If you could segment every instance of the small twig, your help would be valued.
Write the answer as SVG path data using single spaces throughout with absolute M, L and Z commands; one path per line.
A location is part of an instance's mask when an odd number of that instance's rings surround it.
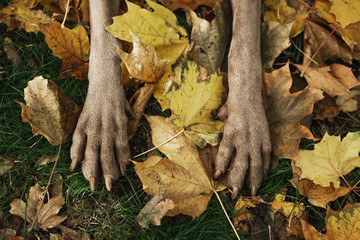
M 63 21 L 61 25 L 61 29 L 64 29 L 65 28 L 65 24 L 66 20 L 69 10 L 69 8 L 70 0 L 67 0 L 67 5 L 66 6 L 65 13 Z
M 43 204 L 46 193 L 47 194 L 50 183 L 52 179 L 53 174 L 59 158 L 61 147 L 61 145 L 59 145 L 59 148 L 54 165 L 51 172 L 50 177 L 48 181 L 47 185 L 44 192 L 43 193 L 41 197 L 41 201 L 39 206 L 37 210 L 37 212 L 32 224 L 31 225 L 30 232 L 34 227 L 34 226 L 37 221 L 38 216 L 41 208 Z
M 218 202 L 219 202 L 222 209 L 226 217 L 234 232 L 238 240 L 240 240 L 240 238 L 235 228 L 235 227 L 232 222 L 229 216 L 226 211 L 224 206 L 216 190 L 214 188 L 213 191 L 218 200 Z
M 148 153 L 149 152 L 150 152 L 156 149 L 169 142 L 178 136 L 186 130 L 183 129 L 175 135 L 169 139 L 158 145 L 148 150 L 133 157 L 131 158 L 137 158 Z

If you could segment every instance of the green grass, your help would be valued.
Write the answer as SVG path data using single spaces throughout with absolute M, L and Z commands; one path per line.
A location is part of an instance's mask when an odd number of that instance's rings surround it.
M 6 26 L 0 23 L 0 50 L 4 45 L 4 36 L 12 39 L 22 59 L 21 63 L 13 63 L 4 54 L 0 54 L 0 65 L 6 73 L 2 75 L 0 82 L 0 157 L 12 160 L 16 163 L 14 167 L 0 176 L 0 213 L 3 224 L 0 228 L 8 226 L 13 220 L 9 212 L 10 202 L 17 198 L 24 198 L 30 187 L 37 183 L 46 187 L 54 162 L 40 167 L 38 163 L 41 158 L 48 155 L 57 156 L 58 146 L 51 146 L 45 138 L 40 136 L 33 136 L 29 123 L 23 123 L 20 116 L 22 108 L 14 101 L 23 101 L 23 91 L 28 81 L 39 75 L 56 82 L 63 90 L 69 98 L 82 106 L 85 98 L 87 87 L 87 81 L 81 82 L 75 79 L 58 80 L 61 63 L 59 59 L 51 55 L 51 50 L 47 47 L 42 34 L 30 34 L 22 30 L 6 31 Z M 141 229 L 134 219 L 150 197 L 143 192 L 140 180 L 136 175 L 132 165 L 127 171 L 127 175 L 116 181 L 111 192 L 107 192 L 103 183 L 98 181 L 95 192 L 91 192 L 88 183 L 84 178 L 78 166 L 73 173 L 69 169 L 71 160 L 69 152 L 71 143 L 67 143 L 62 146 L 58 163 L 54 173 L 59 173 L 63 176 L 64 192 L 66 203 L 59 214 L 67 214 L 68 218 L 63 224 L 71 228 L 88 233 L 93 239 L 226 239 L 236 239 L 225 217 L 217 200 L 213 197 L 206 212 L 194 220 L 186 216 L 168 217 L 163 218 L 162 226 L 152 226 L 147 230 Z M 302 202 L 307 206 L 306 210 L 309 214 L 311 223 L 319 230 L 323 230 L 325 210 L 311 205 L 292 187 L 289 181 L 292 177 L 291 165 L 289 160 L 281 160 L 277 168 L 270 171 L 268 177 L 263 181 L 258 193 L 263 195 L 277 193 L 284 188 L 288 188 L 287 200 L 293 202 Z M 331 133 L 360 130 L 359 115 L 352 118 L 345 114 L 341 114 L 332 122 L 324 122 Z M 147 146 L 150 133 L 149 128 L 145 125 L 140 127 L 139 133 L 131 142 L 133 155 L 143 151 L 143 146 Z M 148 103 L 147 113 L 151 115 L 169 115 L 169 112 L 162 113 L 161 109 L 155 101 Z M 351 193 L 345 197 L 339 199 L 330 205 L 338 209 L 344 199 L 354 203 L 360 201 L 355 194 Z M 227 211 L 232 216 L 234 202 L 231 201 L 229 195 L 220 194 Z M 360 171 L 356 170 L 346 177 L 352 186 L 360 179 Z M 316 136 L 320 137 L 323 132 L 321 123 L 317 121 L 313 123 L 312 129 Z M 309 149 L 313 146 L 313 141 L 303 141 L 301 147 Z M 40 230 L 35 233 L 43 239 L 49 237 L 49 233 Z M 249 196 L 249 191 L 245 188 L 241 193 Z M 34 61 L 38 64 L 36 68 L 28 64 Z M 239 233 L 243 238 L 247 235 Z M 36 238 L 33 233 L 30 238 Z M 137 147 L 133 145 L 143 143 Z

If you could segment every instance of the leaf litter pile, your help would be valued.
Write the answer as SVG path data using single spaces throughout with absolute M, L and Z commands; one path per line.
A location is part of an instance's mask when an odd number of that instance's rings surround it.
M 267 239 L 271 236 L 281 239 L 360 239 L 360 192 L 358 186 L 359 174 L 350 174 L 360 166 L 360 76 L 360 2 L 356 0 L 264 0 L 262 10 L 262 47 L 264 102 L 272 140 L 272 167 L 276 168 L 281 159 L 290 159 L 293 175 L 288 187 L 272 194 L 248 197 L 245 191 L 235 204 L 232 224 L 243 236 L 259 239 Z M 154 150 L 144 153 L 149 156 L 143 161 L 133 156 L 134 168 L 146 193 L 152 196 L 136 219 L 142 227 L 149 227 L 149 223 L 160 226 L 163 216 L 187 215 L 195 218 L 204 213 L 213 194 L 219 198 L 219 194 L 228 195 L 227 181 L 213 181 L 212 163 L 223 131 L 224 121 L 216 115 L 226 98 L 226 49 L 231 29 L 231 8 L 228 1 L 180 1 L 160 0 L 161 4 L 149 1 L 125 1 L 122 14 L 113 18 L 113 24 L 105 29 L 123 42 L 123 49 L 116 49 L 122 61 L 122 80 L 125 87 L 135 93 L 130 99 L 129 135 L 133 137 L 140 126 L 146 126 L 143 116 L 151 129 L 151 142 L 161 154 L 154 154 Z M 8 31 L 21 28 L 28 32 L 41 32 L 53 54 L 62 60 L 59 79 L 75 78 L 82 81 L 87 78 L 90 45 L 88 1 L 68 1 L 30 0 L 15 0 L 0 9 L 0 22 L 6 24 Z M 24 92 L 25 104 L 19 101 L 22 120 L 30 124 L 33 134 L 42 134 L 51 145 L 61 145 L 70 140 L 81 108 L 69 99 L 53 81 L 38 76 L 29 80 Z M 51 174 L 45 190 L 37 183 L 10 203 L 9 213 L 20 217 L 22 223 L 27 224 L 25 235 L 41 230 L 59 229 L 51 234 L 52 239 L 88 239 L 88 235 L 77 232 L 62 224 L 67 219 L 62 178 L 59 174 Z M 327 210 L 322 229 L 316 229 L 311 223 L 312 216 L 306 211 L 306 204 Z M 171 117 L 144 115 L 150 97 L 155 97 L 162 110 L 171 109 Z M 17 164 L 0 154 L 0 177 L 5 178 Z M 0 235 L 12 239 L 23 239 L 24 232 L 5 227 L 0 218 Z M 11 39 L 7 39 L 3 51 L 14 64 L 21 64 L 21 58 L 12 46 Z M 179 24 L 178 17 L 171 11 L 184 8 L 185 23 Z M 294 203 L 288 195 L 295 192 L 303 197 L 301 201 Z M 336 116 L 347 116 L 345 123 L 336 126 Z M 56 172 L 56 162 L 61 160 L 59 156 L 51 158 Z M 331 204 L 339 198 L 338 205 Z M 65 18 L 65 27 L 60 23 Z M 306 147 L 299 142 L 308 142 Z M 263 181 L 272 181 L 270 176 Z

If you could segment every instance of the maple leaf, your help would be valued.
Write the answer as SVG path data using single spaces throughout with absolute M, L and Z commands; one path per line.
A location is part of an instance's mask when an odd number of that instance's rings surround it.
M 132 42 L 132 38 L 128 31 L 130 31 L 139 38 L 142 43 L 147 46 L 150 45 L 154 46 L 157 56 L 162 59 L 169 59 L 168 67 L 166 72 L 160 80 L 154 93 L 154 96 L 165 110 L 168 106 L 167 101 L 164 96 L 165 86 L 168 81 L 168 76 L 173 74 L 171 68 L 171 67 L 182 54 L 189 44 L 186 30 L 178 25 L 176 16 L 171 11 L 160 5 L 151 1 L 146 1 L 153 10 L 152 12 L 142 8 L 130 2 L 126 1 L 128 10 L 125 14 L 113 18 L 113 24 L 107 27 L 106 30 L 116 37 L 124 41 Z
M 216 17 L 210 22 L 197 16 L 195 12 L 191 11 L 191 19 L 193 26 L 191 34 L 191 39 L 195 44 L 195 52 L 197 56 L 198 64 L 206 69 L 209 74 L 216 72 L 222 63 L 226 48 L 231 24 L 231 7 L 228 1 L 222 1 L 221 4 L 216 4 L 214 10 Z
M 81 111 L 80 107 L 67 98 L 67 97 L 57 85 L 53 81 L 49 81 L 41 76 L 39 76 L 28 82 L 28 86 L 24 90 L 24 98 L 26 105 L 20 102 L 17 102 L 21 105 L 22 111 L 21 115 L 24 122 L 29 122 L 32 128 L 33 134 L 41 134 L 53 145 L 58 145 L 70 140 L 72 134 L 75 128 L 77 121 L 77 119 Z
M 330 12 L 331 13 L 335 15 L 337 21 L 344 27 L 348 26 L 350 24 L 360 21 L 360 2 L 357 0 L 330 0 L 331 3 Z
M 90 48 L 89 38 L 85 29 L 82 25 L 78 24 L 75 28 L 71 29 L 67 28 L 61 28 L 61 24 L 55 20 L 53 23 L 45 25 L 41 25 L 40 29 L 45 36 L 45 40 L 48 45 L 52 50 L 54 55 L 58 57 L 62 60 L 62 67 L 60 77 L 65 78 L 70 75 L 81 80 L 86 79 L 88 72 L 88 60 Z
M 330 136 L 326 133 L 320 142 L 314 145 L 314 150 L 300 150 L 296 160 L 296 166 L 300 168 L 302 172 L 300 179 L 304 179 L 304 178 L 312 180 L 314 183 L 324 187 L 329 187 L 331 183 L 332 183 L 336 190 L 340 187 L 340 182 L 339 178 L 347 174 L 357 167 L 360 167 L 360 158 L 359 154 L 360 150 L 359 148 L 360 144 L 360 132 L 355 132 L 351 133 L 348 133 L 346 137 L 341 141 L 339 136 Z
M 304 75 L 304 76 L 308 83 L 310 87 L 322 90 L 328 94 L 332 97 L 339 95 L 347 94 L 351 88 L 360 85 L 360 82 L 356 78 L 352 72 L 352 68 L 339 64 L 335 63 L 328 66 L 318 68 L 314 68 L 310 67 L 306 68 L 303 66 L 296 64 L 295 65 L 302 73 L 305 69 Z
M 269 123 L 270 133 L 273 149 L 274 159 L 273 161 L 276 167 L 279 158 L 288 158 L 293 159 L 297 156 L 300 140 L 302 138 L 313 138 L 311 132 L 304 126 L 300 125 L 300 120 L 312 112 L 314 103 L 323 98 L 322 91 L 320 90 L 307 87 L 303 90 L 292 94 L 289 90 L 292 84 L 292 80 L 288 63 L 285 66 L 270 73 L 265 73 L 264 80 L 266 99 L 265 106 L 267 117 Z
M 164 74 L 167 68 L 169 60 L 159 59 L 157 55 L 153 46 L 146 46 L 130 31 L 133 41 L 133 51 L 129 54 L 117 47 L 118 54 L 126 66 L 129 73 L 131 77 L 150 83 L 154 83 L 158 81 Z
M 45 203 L 41 205 L 42 199 L 44 192 L 39 184 L 37 184 L 30 188 L 26 203 L 21 199 L 17 199 L 13 200 L 10 204 L 10 213 L 18 216 L 22 218 L 27 220 L 28 223 L 33 225 L 36 230 L 40 228 L 46 231 L 50 228 L 56 227 L 68 217 L 66 216 L 59 216 L 57 215 L 64 204 L 65 200 L 61 192 L 57 194 L 53 191 L 52 197 Z M 62 186 L 60 182 L 53 185 L 61 185 L 56 187 L 62 190 Z
M 13 3 L 1 9 L 0 10 L 0 23 L 4 23 L 10 28 L 7 30 L 12 30 L 16 28 L 24 28 L 28 32 L 39 32 L 41 24 L 45 24 L 52 23 L 53 19 L 40 10 L 30 10 L 33 8 L 39 3 L 39 0 L 17 0 Z
M 221 0 L 175 0 L 177 1 L 171 0 L 160 0 L 167 8 L 173 11 L 179 8 L 190 10 L 192 10 L 201 5 L 206 5 L 212 8 L 214 7 L 216 3 L 220 1 Z
M 196 145 L 184 136 L 180 135 L 158 148 L 160 151 L 167 155 L 168 159 L 157 156 L 152 156 L 142 163 L 135 163 L 135 170 L 142 182 L 144 191 L 153 196 L 159 194 L 163 195 L 164 199 L 168 198 L 174 202 L 175 206 L 173 210 L 168 211 L 166 215 L 173 216 L 180 214 L 190 215 L 194 218 L 198 216 L 206 209 L 213 192 L 212 182 L 207 173 L 201 161 Z M 178 133 L 179 129 L 168 119 L 158 116 L 147 117 L 147 119 L 152 130 L 152 139 L 155 146 L 168 140 Z
M 291 43 L 289 39 L 289 35 L 292 23 L 286 24 L 281 24 L 277 22 L 271 21 L 262 24 L 262 28 L 261 39 L 262 37 L 261 45 L 262 63 L 266 71 L 270 72 L 275 59 L 280 55 L 282 51 L 289 47 Z
M 314 182 L 308 179 L 300 179 L 301 173 L 300 168 L 296 167 L 294 161 L 292 161 L 293 177 L 290 181 L 292 184 L 298 191 L 301 195 L 307 197 L 309 202 L 313 205 L 319 207 L 326 208 L 328 203 L 337 199 L 338 198 L 347 194 L 353 189 L 341 186 L 337 189 L 335 189 L 332 183 L 329 187 L 323 187 L 314 183 Z
M 221 105 L 221 96 L 225 89 L 222 84 L 222 77 L 215 74 L 217 73 L 211 74 L 209 82 L 203 81 L 198 82 L 199 72 L 197 64 L 192 61 L 187 61 L 187 69 L 184 69 L 183 75 L 184 79 L 177 90 L 174 86 L 166 95 L 166 97 L 170 102 L 170 108 L 175 115 L 174 124 L 181 129 L 185 128 L 185 135 L 200 147 L 204 147 L 208 143 L 215 145 L 218 143 L 219 135 L 223 130 L 223 122 L 212 119 L 211 112 L 216 109 Z

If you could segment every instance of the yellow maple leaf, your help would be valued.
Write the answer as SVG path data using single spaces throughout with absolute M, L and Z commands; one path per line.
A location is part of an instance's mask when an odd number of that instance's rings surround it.
M 164 74 L 167 68 L 168 60 L 163 59 L 159 59 L 157 55 L 153 46 L 146 46 L 130 31 L 133 41 L 133 51 L 129 54 L 117 47 L 118 54 L 126 66 L 129 73 L 131 77 L 150 83 L 154 83 L 158 81 Z
M 45 14 L 42 10 L 30 10 L 33 8 L 39 3 L 39 0 L 17 0 L 11 4 L 1 9 L 0 10 L 0 23 L 5 23 L 9 28 L 9 30 L 13 30 L 15 28 L 19 28 L 19 27 L 23 28 L 28 32 L 38 32 L 40 29 L 40 24 L 45 24 L 53 22 L 53 19 L 49 16 Z
M 55 20 L 53 23 L 45 25 L 41 25 L 40 29 L 45 35 L 45 40 L 48 45 L 52 50 L 54 55 L 58 57 L 62 60 L 62 66 L 61 73 L 60 77 L 65 78 L 70 75 L 79 79 L 82 80 L 86 79 L 88 71 L 88 60 L 90 48 L 89 38 L 85 29 L 82 25 L 78 24 L 75 28 L 71 29 L 67 28 L 61 28 L 61 24 Z
M 194 218 L 198 216 L 205 210 L 214 190 L 212 183 L 200 158 L 196 145 L 184 136 L 180 135 L 158 148 L 160 151 L 167 155 L 169 159 L 156 156 L 152 156 L 142 163 L 135 163 L 135 171 L 139 176 L 143 184 L 144 191 L 153 196 L 158 194 L 162 194 L 164 198 L 168 198 L 174 201 L 175 205 L 174 209 L 167 212 L 167 216 L 174 216 L 178 214 L 183 214 L 191 216 Z M 152 130 L 152 139 L 154 145 L 158 145 L 169 139 L 175 135 L 180 131 L 170 120 L 159 116 L 148 116 L 147 119 Z
M 22 111 L 21 115 L 24 122 L 29 122 L 32 128 L 33 134 L 41 134 L 53 145 L 58 145 L 64 143 L 70 139 L 77 123 L 77 119 L 80 114 L 81 108 L 70 100 L 67 97 L 57 85 L 53 81 L 49 81 L 40 76 L 28 82 L 28 86 L 24 90 L 25 99 L 26 105 L 20 102 L 17 102 L 21 105 Z
M 209 81 L 198 81 L 199 71 L 197 64 L 192 61 L 187 61 L 187 69 L 184 69 L 183 75 L 184 79 L 177 90 L 174 86 L 171 91 L 166 94 L 166 98 L 170 100 L 170 108 L 176 116 L 174 120 L 174 124 L 181 129 L 184 128 L 186 136 L 193 141 L 200 147 L 204 146 L 208 143 L 215 145 L 218 143 L 218 136 L 223 130 L 223 122 L 212 119 L 211 112 L 219 107 L 222 103 L 221 98 L 222 94 L 225 90 L 222 84 L 222 77 L 217 75 L 216 73 L 212 74 Z
M 154 46 L 157 56 L 162 59 L 169 59 L 168 68 L 162 78 L 158 81 L 158 85 L 154 93 L 154 97 L 158 100 L 163 109 L 167 109 L 169 107 L 165 98 L 164 95 L 165 86 L 168 81 L 168 76 L 173 74 L 171 67 L 182 54 L 189 44 L 186 30 L 178 25 L 176 17 L 171 11 L 160 5 L 151 1 L 146 1 L 154 11 L 149 11 L 127 1 L 128 10 L 125 14 L 113 18 L 114 23 L 106 28 L 113 36 L 125 41 L 132 42 L 132 38 L 129 33 L 130 31 L 139 38 L 144 45 L 150 45 Z
M 344 28 L 350 24 L 360 21 L 360 1 L 358 0 L 330 0 L 331 2 L 330 13 L 334 14 L 336 18 L 336 19 L 341 25 Z
M 360 150 L 360 132 L 353 132 L 348 134 L 341 142 L 340 136 L 330 136 L 326 133 L 321 142 L 317 143 L 314 150 L 300 150 L 295 165 L 301 169 L 302 173 L 300 177 L 302 179 L 304 178 L 312 180 L 314 183 L 324 187 L 329 187 L 332 182 L 336 190 L 340 187 L 340 182 L 339 177 L 347 174 L 357 167 L 360 167 L 360 158 L 359 154 Z

